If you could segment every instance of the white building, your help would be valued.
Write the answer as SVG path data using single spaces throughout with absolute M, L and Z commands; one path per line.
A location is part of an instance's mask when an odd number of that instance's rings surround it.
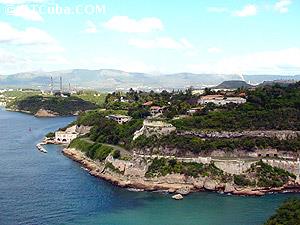
M 176 130 L 176 126 L 175 128 L 172 124 L 163 122 L 164 121 L 156 121 L 144 120 L 142 128 L 134 133 L 133 141 L 134 140 L 138 138 L 138 137 L 142 135 L 146 135 L 147 137 L 153 135 L 167 135 Z
M 122 124 L 128 122 L 132 119 L 130 116 L 118 115 L 109 115 L 105 117 L 111 120 L 115 121 L 119 124 Z
M 91 127 L 85 126 L 79 126 L 75 125 L 73 126 L 68 128 L 64 131 L 59 131 L 55 132 L 55 142 L 61 144 L 70 144 L 70 142 L 74 139 L 78 137 L 86 134 L 90 132 Z
M 222 95 L 208 95 L 200 97 L 198 104 L 204 105 L 210 103 L 214 103 L 216 105 L 225 105 L 229 103 L 241 104 L 246 103 L 246 99 L 239 97 L 226 97 Z

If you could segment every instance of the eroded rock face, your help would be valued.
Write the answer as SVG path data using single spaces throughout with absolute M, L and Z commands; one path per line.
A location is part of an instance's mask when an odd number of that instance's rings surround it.
M 235 186 L 234 188 L 233 184 L 227 183 L 225 184 L 224 193 L 231 193 L 235 191 Z
M 260 130 L 255 130 L 253 131 L 232 132 L 223 131 L 221 132 L 207 132 L 187 131 L 178 131 L 177 133 L 180 135 L 185 135 L 196 136 L 202 138 L 230 138 L 249 137 L 267 137 L 276 138 L 282 140 L 294 139 L 295 138 L 300 137 L 300 131 L 286 130 L 268 130 L 264 131 Z
M 184 187 L 186 188 L 181 188 L 176 191 L 176 193 L 180 194 L 181 195 L 186 195 L 190 193 L 192 191 L 188 188 L 190 187 Z
M 78 151 L 75 149 L 64 149 L 63 151 L 65 155 L 80 163 L 88 170 L 91 175 L 105 179 L 121 187 L 130 188 L 134 188 L 149 191 L 157 191 L 155 190 L 165 191 L 172 193 L 180 194 L 181 196 L 189 194 L 191 192 L 202 190 L 217 191 L 221 191 L 225 193 L 230 193 L 240 195 L 262 195 L 271 192 L 279 192 L 285 190 L 291 190 L 291 187 L 298 191 L 300 190 L 299 185 L 296 185 L 294 181 L 289 183 L 290 186 L 285 186 L 278 188 L 274 188 L 240 187 L 236 186 L 232 183 L 223 183 L 218 180 L 212 180 L 215 178 L 201 177 L 188 177 L 181 174 L 169 174 L 165 176 L 157 177 L 146 177 L 145 174 L 148 168 L 149 161 L 139 158 L 135 158 L 130 161 L 119 160 L 109 156 L 105 162 L 94 161 L 89 158 L 82 152 Z M 108 162 L 112 163 L 114 167 L 118 169 L 121 173 L 117 171 L 108 169 L 111 167 L 106 167 L 106 162 Z
M 37 117 L 54 117 L 58 116 L 58 113 L 48 110 L 42 109 L 41 109 L 34 115 Z
M 204 188 L 207 190 L 213 191 L 216 190 L 217 187 L 217 183 L 215 181 L 208 179 L 206 179 L 204 183 Z

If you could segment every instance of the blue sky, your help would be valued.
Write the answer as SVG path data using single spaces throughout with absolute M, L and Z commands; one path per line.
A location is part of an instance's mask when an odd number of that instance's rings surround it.
M 243 0 L 175 0 L 171 1 L 151 0 L 102 0 L 87 0 L 83 1 L 75 0 L 0 0 L 0 74 L 9 74 L 19 72 L 42 70 L 46 71 L 84 68 L 89 69 L 117 69 L 133 72 L 164 73 L 187 72 L 199 73 L 244 74 L 300 74 L 300 31 L 299 27 L 300 15 L 300 0 L 261 0 L 257 1 Z

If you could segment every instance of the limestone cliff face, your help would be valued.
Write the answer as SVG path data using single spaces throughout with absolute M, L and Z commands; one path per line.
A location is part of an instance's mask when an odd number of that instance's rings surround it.
M 154 191 L 158 190 L 162 191 L 166 191 L 170 193 L 178 193 L 184 195 L 191 192 L 203 190 L 216 191 L 227 193 L 231 193 L 239 195 L 262 195 L 269 192 L 279 192 L 287 189 L 296 191 L 300 190 L 300 186 L 296 183 L 292 181 L 279 188 L 261 187 L 243 187 L 237 186 L 231 181 L 216 180 L 211 177 L 203 176 L 193 177 L 180 174 L 169 174 L 165 176 L 155 177 L 148 177 L 145 175 L 152 160 L 135 155 L 132 160 L 128 161 L 116 159 L 109 155 L 104 162 L 100 162 L 94 161 L 84 155 L 85 154 L 75 149 L 64 149 L 63 153 L 67 156 L 80 163 L 88 170 L 91 175 L 107 180 L 121 187 L 140 189 L 141 190 Z M 223 160 L 216 161 L 212 160 L 216 167 L 221 169 L 228 174 L 241 174 L 250 167 L 253 162 L 245 162 L 236 160 L 228 161 Z M 295 172 L 296 164 L 286 165 L 286 162 L 265 161 L 266 163 Z M 191 158 L 190 161 L 195 160 Z M 179 157 L 177 160 L 181 160 Z
M 286 130 L 256 130 L 252 131 L 232 132 L 223 131 L 221 132 L 207 132 L 187 131 L 178 131 L 177 134 L 180 135 L 187 135 L 194 136 L 202 138 L 229 138 L 250 137 L 265 137 L 276 138 L 280 140 L 285 140 L 294 139 L 300 137 L 300 131 Z
M 48 110 L 42 109 L 41 109 L 39 110 L 35 113 L 36 118 L 37 117 L 54 117 L 58 116 L 58 113 Z

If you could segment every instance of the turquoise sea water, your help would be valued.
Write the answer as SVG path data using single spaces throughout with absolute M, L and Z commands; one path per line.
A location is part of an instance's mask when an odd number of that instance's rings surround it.
M 229 196 L 212 193 L 201 193 L 191 194 L 181 201 L 172 200 L 170 195 L 158 193 L 131 192 L 114 186 L 104 181 L 91 176 L 76 163 L 62 155 L 60 147 L 47 145 L 48 154 L 43 154 L 36 150 L 35 146 L 42 138 L 45 133 L 64 126 L 75 118 L 37 118 L 20 113 L 7 112 L 0 108 L 0 225 L 26 224 L 31 225 L 49 225 L 53 224 L 82 225 L 167 225 L 247 225 L 262 224 L 275 210 L 278 205 L 287 198 L 300 195 L 294 194 L 278 194 L 261 197 L 245 197 Z

